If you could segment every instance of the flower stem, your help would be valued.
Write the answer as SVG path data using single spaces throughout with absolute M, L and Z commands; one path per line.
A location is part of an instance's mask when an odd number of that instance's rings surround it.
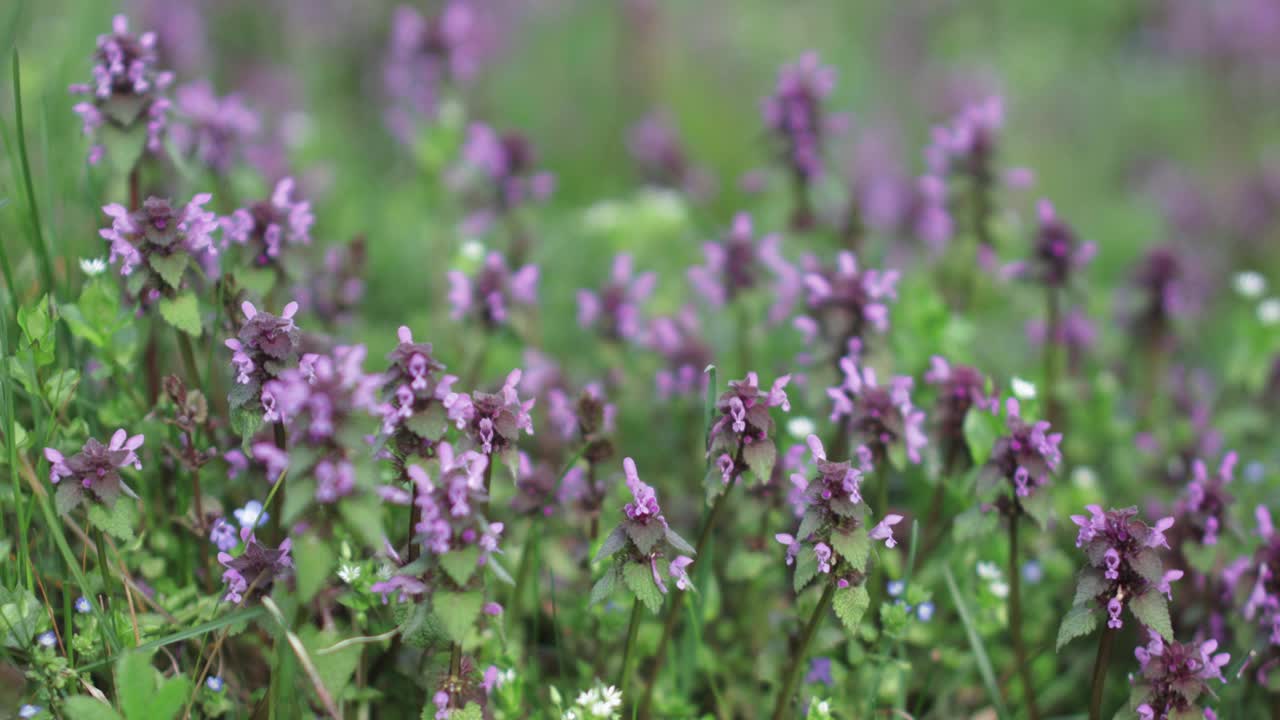
M 1098 649 L 1092 673 L 1089 712 L 1089 720 L 1101 720 L 1101 709 L 1108 662 L 1112 644 L 1116 633 L 1111 628 L 1105 628 L 1100 635 Z
M 630 667 L 637 633 L 640 622 L 642 607 L 642 603 L 638 599 L 634 600 L 624 647 L 619 679 L 617 683 L 623 696 L 626 696 L 630 672 Z
M 831 605 L 836 587 L 835 582 L 828 582 L 820 599 L 805 627 L 799 643 L 795 648 L 785 678 L 782 688 L 777 698 L 773 715 L 773 720 L 781 720 L 786 717 L 789 704 L 794 693 L 807 655 L 807 651 L 818 626 L 824 618 Z
M 268 497 L 268 502 L 264 504 L 264 511 L 269 502 L 271 497 L 277 494 L 280 496 L 279 509 L 270 515 L 268 522 L 268 528 L 275 542 L 280 543 L 289 534 L 284 522 L 284 514 L 286 502 L 286 489 L 284 485 L 287 473 L 283 473 L 276 480 Z M 282 422 L 276 422 L 273 428 L 275 445 L 282 451 L 287 451 L 287 441 L 285 428 Z
M 1057 400 L 1057 363 L 1058 337 L 1060 318 L 1060 303 L 1058 289 L 1050 285 L 1046 290 L 1046 320 L 1043 350 L 1043 364 L 1046 419 L 1056 427 L 1059 423 Z
M 1019 673 L 1022 681 L 1028 717 L 1032 720 L 1037 720 L 1040 716 L 1023 637 L 1020 589 L 1020 578 L 1018 562 L 1018 524 L 1019 512 L 1016 508 L 1009 520 L 1009 582 L 1008 611 L 1012 640 Z

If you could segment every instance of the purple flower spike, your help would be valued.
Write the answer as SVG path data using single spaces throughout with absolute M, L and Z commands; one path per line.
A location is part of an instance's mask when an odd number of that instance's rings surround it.
M 851 339 L 863 340 L 872 332 L 885 333 L 890 325 L 888 303 L 897 299 L 898 272 L 894 270 L 878 270 L 860 267 L 853 252 L 841 251 L 833 267 L 824 267 L 812 256 L 804 260 L 803 284 L 805 293 L 805 314 L 798 317 L 794 324 L 805 336 L 806 344 L 813 345 L 819 338 L 841 352 Z
M 425 17 L 415 8 L 405 5 L 397 8 L 392 20 L 392 30 L 383 72 L 385 89 L 391 101 L 388 116 L 389 125 L 402 142 L 410 144 L 418 141 L 417 123 L 435 119 L 442 93 L 452 86 L 465 84 L 474 76 L 486 51 L 481 20 L 471 2 L 450 0 L 433 16 Z
M 610 281 L 597 292 L 583 289 L 578 291 L 578 322 L 584 328 L 598 328 L 605 338 L 614 341 L 636 341 L 642 333 L 641 306 L 652 293 L 656 283 L 656 273 L 650 272 L 634 275 L 632 257 L 627 254 L 619 254 L 614 259 Z
M 518 308 L 533 308 L 537 305 L 538 268 L 534 265 L 526 265 L 513 273 L 500 253 L 493 252 L 487 255 L 483 266 L 474 278 L 469 278 L 461 271 L 449 271 L 448 278 L 450 283 L 449 300 L 453 308 L 451 316 L 456 319 L 475 316 L 488 330 L 507 325 L 511 310 Z
M 1050 477 L 1060 466 L 1062 458 L 1060 447 L 1062 437 L 1060 433 L 1051 433 L 1048 421 L 1038 421 L 1030 425 L 1020 417 L 1019 405 L 1013 397 L 1006 401 L 1006 425 L 1009 434 L 996 440 L 986 471 L 1009 481 L 1017 497 L 1024 498 L 1049 482 Z
M 672 578 L 675 579 L 677 588 L 681 590 L 691 590 L 693 587 L 692 582 L 688 575 L 687 570 L 688 566 L 693 563 L 693 558 L 681 555 L 672 560 L 669 567 L 669 572 Z
M 129 436 L 124 429 L 115 431 L 107 446 L 92 438 L 86 441 L 80 451 L 68 458 L 54 448 L 44 448 L 44 456 L 50 463 L 50 481 L 57 486 L 58 509 L 64 513 L 86 500 L 110 506 L 114 504 L 122 493 L 134 499 L 138 497 L 124 482 L 119 473 L 120 468 L 131 467 L 141 470 L 142 466 L 136 452 L 144 443 L 144 435 Z
M 259 131 L 259 118 L 244 106 L 239 96 L 233 94 L 220 99 L 206 81 L 200 81 L 179 87 L 176 92 L 177 108 L 182 120 L 174 126 L 172 131 L 176 144 L 185 154 L 192 156 L 215 173 L 226 174 L 243 155 L 247 141 Z
M 484 124 L 474 124 L 468 130 L 462 153 L 462 164 L 454 170 L 454 183 L 470 190 L 479 198 L 479 209 L 467 220 L 467 226 L 476 232 L 485 231 L 495 218 L 506 217 L 524 205 L 545 200 L 552 194 L 555 184 L 554 175 L 536 169 L 536 156 L 532 143 L 524 135 L 515 132 L 501 133 Z
M 260 310 L 246 300 L 241 307 L 246 319 L 236 338 L 227 339 L 223 344 L 233 352 L 231 361 L 236 374 L 236 385 L 227 398 L 232 409 L 248 409 L 258 403 L 263 414 L 264 422 L 282 422 L 280 399 L 276 393 L 285 387 L 272 384 L 286 367 L 295 360 L 300 344 L 300 332 L 293 319 L 299 307 L 295 301 L 287 304 L 279 317 Z
M 717 307 L 734 301 L 738 295 L 763 285 L 763 277 L 767 272 L 774 276 L 776 303 L 770 314 L 771 321 L 779 321 L 788 314 L 792 301 L 799 293 L 798 273 L 782 256 L 780 248 L 781 238 L 775 234 L 766 235 L 757 242 L 754 237 L 752 220 L 748 213 L 742 212 L 735 216 L 731 229 L 721 242 L 708 242 L 703 245 L 705 264 L 688 269 L 690 283 L 710 304 Z
M 859 367 L 855 355 L 841 358 L 840 365 L 845 380 L 839 385 L 828 389 L 827 393 L 833 403 L 831 421 L 845 420 L 848 428 L 870 452 L 874 462 L 879 463 L 888 459 L 893 449 L 900 448 L 905 459 L 914 465 L 922 461 L 921 451 L 928 442 L 923 430 L 925 415 L 913 405 L 910 395 L 914 382 L 910 376 L 895 376 L 887 387 L 879 385 L 874 370 L 868 366 Z
M 387 580 L 375 583 L 370 586 L 370 592 L 381 595 L 383 604 L 388 604 L 390 595 L 397 594 L 397 602 L 405 602 L 425 593 L 427 589 L 426 584 L 416 578 L 402 575 L 396 575 Z
M 665 526 L 666 522 L 663 516 L 654 491 L 652 487 L 644 483 L 640 478 L 634 461 L 630 458 L 625 458 L 623 462 L 627 485 L 633 496 L 633 501 L 626 504 L 624 508 L 624 512 L 627 518 L 635 523 L 646 524 L 656 521 Z
M 224 234 L 224 247 L 234 243 L 246 248 L 249 252 L 254 266 L 258 267 L 279 265 L 285 246 L 311 245 L 310 230 L 314 220 L 309 202 L 292 199 L 295 184 L 292 178 L 284 178 L 277 183 L 271 197 L 235 211 L 229 216 L 222 219 Z
M 675 128 L 668 117 L 660 113 L 653 113 L 646 116 L 629 129 L 627 136 L 627 147 L 646 182 L 658 186 L 682 191 L 696 200 L 708 198 L 715 190 L 714 178 L 703 169 L 693 165 Z
M 70 86 L 71 94 L 87 96 L 73 108 L 82 117 L 84 134 L 93 138 L 105 124 L 124 132 L 145 132 L 147 151 L 158 154 L 161 150 L 170 102 L 162 93 L 173 81 L 173 73 L 158 69 L 155 33 L 151 32 L 135 35 L 129 32 L 127 17 L 118 14 L 113 20 L 112 32 L 98 36 L 92 82 Z M 99 162 L 105 151 L 104 145 L 96 144 L 90 150 L 89 161 L 92 165 Z M 135 158 L 119 158 L 131 167 Z
M 1162 720 L 1166 718 L 1202 716 L 1209 720 L 1216 717 L 1211 709 L 1198 707 L 1199 697 L 1215 696 L 1209 684 L 1211 680 L 1226 681 L 1222 671 L 1231 659 L 1229 653 L 1217 653 L 1218 641 L 1211 639 L 1185 644 L 1166 640 L 1150 629 L 1148 643 L 1135 649 L 1135 655 L 1140 665 L 1140 675 L 1135 680 L 1135 697 L 1141 701 L 1136 710 L 1139 717 L 1145 720 Z
M 1170 583 L 1182 576 L 1180 571 L 1165 572 L 1157 550 L 1165 545 L 1163 533 L 1172 525 L 1172 518 L 1165 518 L 1152 527 L 1139 520 L 1136 508 L 1103 511 L 1098 505 L 1089 505 L 1089 516 L 1073 515 L 1070 519 L 1080 528 L 1076 545 L 1084 550 L 1089 565 L 1081 572 L 1077 592 L 1078 601 L 1106 609 L 1108 628 L 1117 629 L 1123 626 L 1121 615 L 1125 607 L 1136 613 L 1140 622 L 1152 622 L 1145 609 L 1153 603 L 1152 596 L 1171 596 Z M 1131 610 L 1141 597 L 1137 610 Z M 1158 598 L 1161 604 L 1166 598 Z
M 660 317 L 653 320 L 648 331 L 647 345 L 662 355 L 668 366 L 656 373 L 655 382 L 658 397 L 665 400 L 675 396 L 699 395 L 705 390 L 706 376 L 703 371 L 712 360 L 712 351 L 704 341 L 704 333 L 696 312 L 692 307 L 686 306 L 677 315 Z
M 1235 467 L 1238 463 L 1238 454 L 1229 451 L 1223 458 L 1217 471 L 1211 476 L 1204 461 L 1197 459 L 1192 466 L 1192 480 L 1188 483 L 1184 496 L 1176 508 L 1180 526 L 1192 533 L 1195 540 L 1205 545 L 1215 545 L 1226 520 L 1227 508 L 1235 501 L 1226 488 L 1233 481 Z
M 484 455 L 508 457 L 513 453 L 521 432 L 532 435 L 533 431 L 531 411 L 537 400 L 533 398 L 521 401 L 517 389 L 523 371 L 515 368 L 508 376 L 502 388 L 495 394 L 475 391 L 469 394 L 450 393 L 442 402 L 448 413 L 448 418 L 456 424 L 457 428 L 464 431 L 474 447 Z
M 99 235 L 109 243 L 109 262 L 114 265 L 118 263 L 120 276 L 129 277 L 128 292 L 135 302 L 147 302 L 162 295 L 171 296 L 186 286 L 186 269 L 201 266 L 207 257 L 216 254 L 211 235 L 217 228 L 216 216 L 202 207 L 212 199 L 210 193 L 196 194 L 187 204 L 176 208 L 166 199 L 150 197 L 144 201 L 141 209 L 131 212 L 118 203 L 103 206 L 104 213 L 112 218 L 111 227 L 100 230 Z M 144 274 L 140 277 L 132 277 L 136 271 Z
M 403 326 L 398 329 L 399 344 L 387 357 L 391 367 L 383 374 L 382 391 L 384 401 L 380 408 L 383 418 L 382 431 L 388 434 L 396 434 L 402 451 L 413 453 L 421 443 L 438 441 L 447 427 L 444 402 L 452 392 L 452 386 L 457 380 L 456 376 L 444 374 L 445 366 L 433 357 L 433 349 L 431 343 L 415 343 L 410 328 Z
M 1032 257 L 1021 274 L 1049 288 L 1063 288 L 1069 284 L 1074 274 L 1085 267 L 1093 258 L 1096 253 L 1096 244 L 1089 242 L 1080 242 L 1071 227 L 1058 217 L 1052 204 L 1046 199 L 1041 199 L 1038 205 L 1039 227 L 1035 238 Z
M 968 366 L 952 365 L 942 356 L 933 356 L 930 369 L 925 375 L 926 382 L 938 388 L 934 422 L 940 442 L 942 456 L 948 473 L 963 470 L 973 465 L 964 434 L 964 422 L 969 412 L 974 411 L 996 413 L 1000 409 L 997 395 L 988 392 L 986 379 L 980 371 Z
M 241 537 L 245 544 L 244 550 L 239 556 L 233 557 L 225 552 L 220 552 L 216 559 L 226 568 L 221 579 L 227 585 L 226 601 L 239 604 L 245 600 L 245 595 L 251 592 L 259 596 L 268 594 L 274 581 L 290 573 L 294 564 L 290 555 L 291 539 L 286 539 L 276 548 L 271 548 L 259 542 L 248 527 L 241 529 Z

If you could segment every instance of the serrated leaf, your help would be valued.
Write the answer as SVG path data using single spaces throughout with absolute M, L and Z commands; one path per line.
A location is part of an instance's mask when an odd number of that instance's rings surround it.
M 118 690 L 122 710 L 127 718 L 139 718 L 148 716 L 147 709 L 156 685 L 156 673 L 151 664 L 151 653 L 131 652 L 124 655 L 117 663 Z
M 995 441 L 999 438 L 1003 431 L 1000 419 L 995 415 L 984 412 L 971 411 L 966 414 L 963 425 L 964 436 L 975 465 L 980 466 L 986 463 L 993 449 Z
M 727 485 L 724 481 L 721 471 L 713 464 L 707 471 L 704 478 L 705 501 L 708 506 L 712 505 L 717 498 L 725 493 L 727 489 Z
M 1109 586 L 1109 582 L 1096 569 L 1087 568 L 1079 574 L 1072 605 L 1083 605 L 1091 602 Z
M 763 483 L 769 480 L 776 461 L 776 447 L 772 441 L 766 439 L 743 446 L 743 459 L 751 469 L 756 478 L 757 482 Z
M 628 562 L 623 565 L 623 577 L 624 583 L 631 591 L 639 602 L 643 603 L 650 611 L 657 613 L 662 606 L 662 593 L 654 582 L 651 566 L 644 562 Z
M 452 580 L 459 586 L 465 586 L 477 569 L 480 549 L 475 544 L 462 549 L 451 551 L 439 556 L 439 563 Z
M 471 702 L 461 709 L 452 711 L 449 716 L 449 720 L 483 720 L 483 712 L 481 708 L 478 704 Z
M 437 591 L 432 596 L 432 610 L 439 619 L 443 630 L 450 640 L 459 643 L 464 642 L 472 629 L 483 604 L 483 594 L 479 591 L 459 592 Z
M 865 526 L 860 526 L 851 532 L 836 531 L 831 533 L 831 545 L 854 569 L 865 573 L 868 556 L 870 551 L 870 542 Z
M 328 580 L 335 564 L 335 555 L 329 544 L 308 533 L 294 547 L 293 555 L 295 566 L 297 595 L 301 603 L 308 603 Z
M 1143 549 L 1134 555 L 1130 561 L 1130 567 L 1142 577 L 1150 583 L 1159 584 L 1163 579 L 1163 564 L 1156 552 L 1151 549 Z
M 88 514 L 89 519 L 94 526 L 120 540 L 133 540 L 134 532 L 138 518 L 135 504 L 131 499 L 120 498 L 109 508 L 94 503 L 90 508 Z
M 350 496 L 338 503 L 339 511 L 346 523 L 369 548 L 381 549 L 385 534 L 382 521 L 382 504 L 376 496 L 367 493 Z
M 83 487 L 73 482 L 64 482 L 59 484 L 55 493 L 55 507 L 59 515 L 65 515 L 81 503 L 83 496 Z
M 341 697 L 350 683 L 361 655 L 361 646 L 353 645 L 331 653 L 320 654 L 318 651 L 332 646 L 343 639 L 339 633 L 331 630 L 323 631 L 315 627 L 306 627 L 299 632 L 300 639 L 307 650 L 325 688 L 336 698 Z
M 822 514 L 816 510 L 810 508 L 804 515 L 796 535 L 797 539 L 804 541 L 821 527 L 823 520 Z
M 448 640 L 439 618 L 432 612 L 430 606 L 424 603 L 406 603 L 394 605 L 394 610 L 401 627 L 401 635 L 404 639 L 405 643 L 413 647 L 426 648 L 442 643 Z
M 1173 636 L 1167 600 L 1164 596 L 1153 590 L 1149 590 L 1143 594 L 1131 599 L 1128 604 L 1130 610 L 1139 622 L 1160 634 L 1166 641 L 1173 642 Z
M 404 425 L 415 434 L 424 439 L 437 440 L 444 436 L 449 425 L 445 408 L 438 402 L 431 402 L 423 412 L 414 414 L 404 421 Z
M 1098 623 L 1097 610 L 1087 605 L 1078 605 L 1071 608 L 1064 617 L 1059 628 L 1056 644 L 1056 650 L 1060 651 L 1069 642 L 1073 639 L 1090 634 L 1096 629 Z
M 690 544 L 681 536 L 668 526 L 665 530 L 665 536 L 668 543 L 678 552 L 693 557 L 696 553 L 695 548 Z
M 801 592 L 813 579 L 818 571 L 818 567 L 816 555 L 811 548 L 803 548 L 795 560 L 794 567 L 793 588 L 796 593 Z
M 162 298 L 159 303 L 159 310 L 162 317 L 173 327 L 194 337 L 200 337 L 202 333 L 200 310 L 198 302 L 194 294 L 190 293 L 185 293 L 173 298 Z
M 643 523 L 627 520 L 622 525 L 629 537 L 642 555 L 649 555 L 658 541 L 662 539 L 665 535 L 666 526 L 658 520 Z
M 3 633 L 3 646 L 15 649 L 25 649 L 29 648 L 38 628 L 38 623 L 42 616 L 43 607 L 30 591 L 20 588 L 12 590 L 0 588 L 0 629 Z
M 833 598 L 833 608 L 846 629 L 851 634 L 857 632 L 861 620 L 869 606 L 870 602 L 869 594 L 864 585 L 837 589 Z
M 605 572 L 593 585 L 589 601 L 589 605 L 594 605 L 604 602 L 613 592 L 617 585 L 618 573 L 616 567 L 610 566 Z
M 154 253 L 148 258 L 148 263 L 164 281 L 168 286 L 176 290 L 180 288 L 184 273 L 188 265 L 189 257 L 185 252 L 179 251 L 166 256 L 162 256 Z
M 623 526 L 619 525 L 604 539 L 595 557 L 595 562 L 599 562 L 601 559 L 612 556 L 624 547 L 627 541 L 627 535 Z

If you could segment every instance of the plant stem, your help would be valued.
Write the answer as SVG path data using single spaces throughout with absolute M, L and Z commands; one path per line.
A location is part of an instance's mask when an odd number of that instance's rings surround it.
M 179 331 L 175 331 L 177 337 L 180 350 L 189 378 L 191 384 L 203 392 L 203 386 L 190 338 L 185 332 Z
M 642 607 L 642 603 L 638 599 L 634 600 L 624 647 L 619 679 L 617 683 L 624 698 L 626 695 L 630 673 L 630 667 L 637 633 L 640 622 Z
M 1057 363 L 1058 337 L 1060 318 L 1060 303 L 1058 289 L 1050 285 L 1046 290 L 1046 320 L 1043 353 L 1045 407 L 1047 420 L 1056 427 L 1059 423 L 1057 400 Z
M 1022 624 L 1019 569 L 1018 562 L 1018 525 L 1019 511 L 1015 509 L 1009 520 L 1009 583 L 1008 610 L 1010 626 L 1016 660 L 1022 682 L 1028 715 L 1033 720 L 1037 720 L 1040 716 L 1022 632 Z
M 786 672 L 785 680 L 776 702 L 773 716 L 774 720 L 781 720 L 786 717 L 791 698 L 795 691 L 805 660 L 809 646 L 816 631 L 831 605 L 836 587 L 835 583 L 828 582 L 822 596 L 814 610 L 792 655 L 790 667 Z
M 287 473 L 282 473 L 281 477 L 277 478 L 268 499 L 269 504 L 271 496 L 278 494 L 280 498 L 278 510 L 270 515 L 268 527 L 277 543 L 282 542 L 288 534 L 284 519 L 287 489 L 283 485 L 286 480 Z M 276 422 L 273 427 L 274 442 L 281 451 L 287 451 L 287 440 L 285 428 L 282 422 Z M 264 503 L 265 511 L 267 503 Z
M 1104 628 L 1100 635 L 1098 649 L 1092 673 L 1089 712 L 1089 720 L 1101 720 L 1101 709 L 1107 668 L 1111 647 L 1114 641 L 1115 631 L 1109 628 Z

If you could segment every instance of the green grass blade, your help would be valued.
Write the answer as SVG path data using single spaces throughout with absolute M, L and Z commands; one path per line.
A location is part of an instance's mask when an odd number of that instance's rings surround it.
M 148 652 L 212 632 L 237 623 L 255 620 L 266 611 L 260 605 L 230 613 L 220 618 L 214 619 L 139 645 L 128 652 Z M 89 671 L 111 664 L 119 657 L 114 654 L 112 657 L 104 658 L 77 668 L 77 672 Z
M 943 572 L 946 583 L 963 624 L 983 681 L 992 703 L 996 707 L 997 717 L 1002 720 L 1011 717 L 1000 693 L 994 671 L 982 640 L 975 627 L 968 609 L 959 591 L 949 567 L 943 566 Z
M 25 136 L 25 127 L 21 88 L 20 58 L 18 50 L 14 48 L 12 58 L 12 75 L 17 134 L 15 144 L 19 160 L 27 203 L 31 232 L 29 240 L 38 260 L 45 290 L 52 294 L 56 293 L 52 264 L 45 243 L 39 209 L 35 194 Z

